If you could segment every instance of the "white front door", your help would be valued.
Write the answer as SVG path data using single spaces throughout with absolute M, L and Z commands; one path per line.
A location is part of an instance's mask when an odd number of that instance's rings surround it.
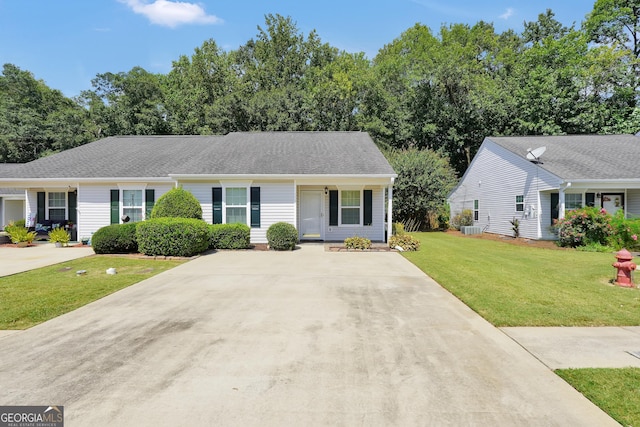
M 602 206 L 609 214 L 614 215 L 619 210 L 624 208 L 624 193 L 612 193 L 608 194 L 602 193 Z
M 323 236 L 322 235 L 323 229 L 322 225 L 323 209 L 323 191 L 315 191 L 305 190 L 301 192 L 301 206 L 300 210 L 301 220 L 301 238 L 307 240 L 322 240 Z

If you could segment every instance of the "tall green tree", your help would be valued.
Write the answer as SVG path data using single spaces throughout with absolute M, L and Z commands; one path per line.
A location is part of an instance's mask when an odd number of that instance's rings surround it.
M 167 77 L 164 104 L 167 111 L 171 132 L 177 134 L 220 134 L 229 132 L 237 129 L 235 113 L 240 103 L 239 94 L 239 78 L 235 70 L 232 55 L 219 48 L 214 40 L 210 39 L 204 42 L 201 47 L 196 48 L 191 57 L 183 55 L 173 63 L 172 69 Z
M 239 48 L 235 55 L 235 60 L 239 73 L 239 95 L 244 101 L 240 107 L 237 123 L 239 130 L 259 130 L 266 131 L 289 130 L 310 130 L 314 127 L 310 119 L 310 106 L 306 101 L 306 92 L 305 79 L 309 70 L 315 67 L 324 67 L 336 58 L 337 50 L 321 42 L 314 30 L 306 37 L 299 31 L 292 18 L 279 15 L 266 15 L 265 20 L 265 28 L 258 26 L 258 35 Z
M 57 90 L 51 89 L 42 80 L 36 80 L 32 73 L 23 70 L 12 64 L 5 64 L 0 79 L 0 162 L 27 162 L 49 153 L 77 146 L 89 141 L 92 137 L 87 131 L 89 125 L 87 112 Z
M 451 167 L 446 159 L 432 150 L 419 150 L 414 148 L 406 150 L 397 150 L 387 153 L 387 158 L 398 175 L 394 184 L 394 195 L 393 212 L 394 220 L 399 222 L 410 221 L 421 224 L 423 228 L 429 228 L 430 218 L 441 214 L 446 203 L 446 198 L 457 182 L 455 171 Z
M 96 118 L 96 126 L 100 127 L 102 136 L 121 135 L 134 135 L 165 134 L 169 133 L 169 126 L 167 122 L 167 114 L 164 102 L 163 84 L 165 76 L 148 72 L 140 67 L 134 67 L 129 72 L 107 73 L 98 74 L 92 81 L 93 90 L 82 94 L 85 103 L 91 110 Z

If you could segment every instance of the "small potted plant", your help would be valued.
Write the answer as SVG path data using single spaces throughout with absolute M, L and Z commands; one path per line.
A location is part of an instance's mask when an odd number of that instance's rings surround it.
M 15 244 L 20 247 L 26 247 L 30 245 L 36 237 L 36 231 L 29 232 L 28 229 L 20 226 L 13 226 L 11 227 L 5 227 L 10 236 L 11 240 Z
M 50 242 L 55 243 L 56 247 L 66 246 L 70 239 L 70 235 L 63 227 L 59 227 L 52 230 L 48 233 Z

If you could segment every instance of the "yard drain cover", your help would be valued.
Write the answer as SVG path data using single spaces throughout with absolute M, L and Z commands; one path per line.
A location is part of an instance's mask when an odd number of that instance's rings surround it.
M 633 356 L 640 359 L 640 351 L 628 351 L 626 352 Z

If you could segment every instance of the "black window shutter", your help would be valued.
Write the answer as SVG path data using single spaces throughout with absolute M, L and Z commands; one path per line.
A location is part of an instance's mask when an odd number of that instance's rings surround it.
M 372 190 L 363 190 L 364 198 L 364 226 L 372 226 Z
M 250 189 L 251 193 L 250 192 L 251 215 L 251 228 L 260 228 L 260 187 L 251 187 Z
M 551 223 L 553 226 L 554 220 L 557 220 L 559 217 L 559 194 L 557 193 L 551 193 L 550 197 L 551 201 Z
M 45 211 L 46 206 L 45 197 L 45 192 L 38 192 L 37 195 L 37 222 L 41 223 L 46 220 Z
M 68 220 L 74 223 L 77 223 L 77 194 L 74 192 L 69 192 L 68 195 Z
M 145 192 L 145 219 L 150 219 L 151 212 L 153 208 L 155 201 L 155 190 L 153 189 L 146 189 Z
M 594 207 L 595 205 L 595 193 L 586 193 L 585 196 L 585 205 L 589 207 Z
M 111 207 L 110 212 L 110 224 L 119 224 L 119 189 L 113 189 L 109 191 L 111 195 L 110 198 L 111 202 L 110 203 Z
M 329 226 L 338 226 L 338 190 L 330 190 L 329 193 Z
M 216 188 L 212 188 L 213 220 L 213 224 L 222 224 L 222 188 Z

